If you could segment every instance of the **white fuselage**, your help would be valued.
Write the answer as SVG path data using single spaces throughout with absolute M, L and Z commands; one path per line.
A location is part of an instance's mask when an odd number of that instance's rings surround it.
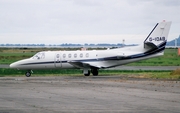
M 147 50 L 146 49 L 142 49 L 142 46 L 139 46 L 135 47 L 131 47 L 121 48 L 115 49 L 101 50 L 73 51 L 43 51 L 38 53 L 32 57 L 27 59 L 21 60 L 11 64 L 10 67 L 14 67 L 18 69 L 34 70 L 35 69 L 56 69 L 65 68 L 63 69 L 72 68 L 79 68 L 75 66 L 70 64 L 69 62 L 73 61 L 87 63 L 85 64 L 90 64 L 93 66 L 101 68 L 108 68 L 117 66 L 133 62 L 140 60 L 158 56 L 163 55 L 163 53 L 159 53 L 142 57 L 134 58 L 126 58 L 126 56 L 128 56 L 140 54 Z

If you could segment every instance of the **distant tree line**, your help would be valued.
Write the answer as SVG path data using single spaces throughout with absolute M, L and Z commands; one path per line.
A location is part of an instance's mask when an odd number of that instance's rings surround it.
M 87 44 L 89 43 L 81 44 L 76 44 L 68 43 L 64 43 L 62 44 L 0 44 L 1 47 L 12 47 L 10 46 L 19 47 L 41 47 L 50 46 L 50 47 L 52 46 L 57 47 L 55 46 L 60 47 L 94 47 L 92 46 L 101 47 L 115 47 L 130 46 L 134 46 L 138 44 L 134 44 L 128 45 L 119 43 L 115 44 L 102 43 L 96 44 Z M 175 46 L 180 46 L 180 35 L 179 37 L 174 39 L 174 40 L 167 42 L 167 46 L 173 46 L 177 45 Z
M 47 44 L 49 45 L 43 44 L 0 44 L 0 46 L 8 47 L 9 46 L 14 46 L 18 47 L 25 46 L 34 46 L 32 47 L 37 46 L 41 47 L 48 46 L 66 46 L 64 47 L 73 46 L 83 46 L 81 47 L 86 46 L 116 46 L 121 47 L 119 46 L 124 46 L 124 44 L 119 44 L 121 43 L 115 44 L 102 43 L 96 44 L 86 44 L 88 43 L 82 44 L 76 44 L 68 43 L 64 43 L 62 44 Z M 134 44 L 133 44 L 131 45 L 136 45 Z

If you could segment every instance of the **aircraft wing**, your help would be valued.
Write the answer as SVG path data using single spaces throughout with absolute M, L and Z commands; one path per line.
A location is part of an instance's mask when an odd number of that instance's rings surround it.
M 68 63 L 78 68 L 83 68 L 81 69 L 85 68 L 89 68 L 93 67 L 94 68 L 99 68 L 97 69 L 101 68 L 105 68 L 100 66 L 89 64 L 91 63 L 86 63 L 79 61 L 68 61 Z

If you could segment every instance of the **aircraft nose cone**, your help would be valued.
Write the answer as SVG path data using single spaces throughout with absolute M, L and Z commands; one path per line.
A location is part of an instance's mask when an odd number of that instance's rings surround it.
M 10 64 L 9 67 L 15 69 L 19 69 L 17 70 L 22 69 L 27 68 L 22 64 L 25 64 L 27 62 L 31 62 L 31 60 L 27 59 L 23 59 L 25 60 L 20 60 Z
M 11 63 L 9 67 L 12 68 L 16 68 L 17 67 L 16 63 L 12 63 L 12 65 Z
M 10 68 L 13 68 L 14 66 L 13 62 L 12 64 L 9 65 Z

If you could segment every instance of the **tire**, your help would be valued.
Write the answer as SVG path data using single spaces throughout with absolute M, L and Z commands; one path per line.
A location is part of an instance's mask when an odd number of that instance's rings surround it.
M 84 76 L 89 76 L 90 75 L 90 71 L 89 70 L 87 74 L 84 74 Z
M 27 72 L 25 73 L 26 77 L 30 77 L 31 76 L 31 72 Z
M 91 71 L 93 75 L 94 76 L 98 76 L 98 69 L 92 69 Z

